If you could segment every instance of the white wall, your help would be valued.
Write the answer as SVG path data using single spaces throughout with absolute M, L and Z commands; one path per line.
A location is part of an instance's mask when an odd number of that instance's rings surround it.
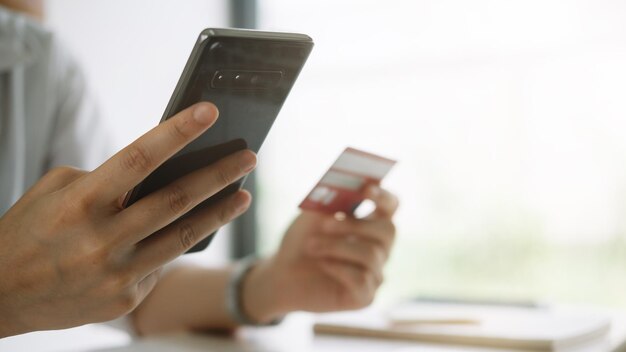
M 222 0 L 135 0 L 131 1 L 117 0 L 48 0 L 47 5 L 47 21 L 83 65 L 105 117 L 114 132 L 114 143 L 120 147 L 126 144 L 158 122 L 183 68 L 199 32 L 204 28 L 226 26 L 228 17 L 227 2 Z
M 512 297 L 626 304 L 626 148 L 626 2 L 618 0 L 425 0 L 413 1 L 391 0 L 259 0 L 261 28 L 309 33 L 316 44 L 261 153 L 259 169 L 261 226 L 263 251 L 274 250 L 299 203 L 342 149 L 349 145 L 400 160 L 383 184 L 399 194 L 402 204 L 397 215 L 398 240 L 387 270 L 384 291 L 399 295 L 480 295 L 484 297 Z

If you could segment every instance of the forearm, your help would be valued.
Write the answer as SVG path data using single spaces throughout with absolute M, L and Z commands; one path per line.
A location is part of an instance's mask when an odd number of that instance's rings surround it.
M 238 325 L 233 319 L 227 308 L 226 299 L 232 268 L 212 269 L 193 267 L 181 267 L 173 270 L 165 275 L 150 294 L 132 314 L 133 324 L 139 334 L 145 335 L 150 334 L 184 330 L 222 330 L 233 329 Z M 285 313 L 278 302 L 273 299 L 272 289 L 273 283 L 272 275 L 266 275 L 265 266 L 261 262 L 246 275 L 242 287 L 242 304 L 245 311 L 250 317 L 260 322 L 267 322 Z

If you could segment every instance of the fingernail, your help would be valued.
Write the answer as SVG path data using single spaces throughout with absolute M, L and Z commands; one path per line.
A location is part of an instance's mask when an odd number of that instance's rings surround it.
M 200 105 L 196 106 L 193 112 L 193 118 L 199 123 L 204 125 L 208 124 L 213 120 L 212 111 L 208 104 L 198 104 Z
M 252 170 L 256 167 L 257 161 L 256 154 L 255 154 L 251 152 L 244 152 L 240 159 L 240 165 L 242 169 L 246 172 L 248 172 Z

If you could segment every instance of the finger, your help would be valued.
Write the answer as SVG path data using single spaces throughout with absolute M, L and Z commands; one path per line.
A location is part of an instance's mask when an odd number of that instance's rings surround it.
M 242 178 L 256 166 L 256 155 L 248 150 L 243 150 L 223 158 L 211 165 L 196 171 L 177 180 L 160 190 L 152 193 L 117 214 L 118 221 L 114 221 L 117 227 L 124 229 L 118 234 L 120 243 L 130 243 L 134 244 L 169 224 L 190 210 L 203 201 L 214 195 L 227 186 Z
M 329 277 L 337 282 L 343 289 L 344 309 L 359 308 L 368 305 L 372 302 L 376 290 L 380 285 L 373 276 L 361 268 L 352 265 L 339 262 L 330 261 L 326 261 L 319 264 L 320 269 Z
M 212 103 L 200 103 L 182 111 L 151 130 L 120 151 L 84 178 L 84 182 L 81 183 L 78 191 L 82 193 L 91 192 L 97 196 L 97 200 L 108 203 L 113 202 L 140 182 L 160 165 L 207 129 L 216 121 L 218 114 L 217 108 Z
M 395 225 L 388 219 L 358 219 L 349 217 L 342 220 L 338 220 L 329 216 L 324 221 L 322 229 L 325 234 L 345 236 L 355 236 L 364 238 L 382 245 L 386 252 L 390 251 L 394 241 L 396 232 Z
M 132 271 L 139 274 L 149 272 L 176 258 L 191 248 L 205 237 L 243 213 L 250 205 L 251 197 L 248 192 L 242 190 L 230 196 L 207 208 L 202 209 L 188 217 L 179 220 L 171 224 L 139 243 L 131 267 Z
M 372 200 L 375 204 L 376 208 L 369 218 L 374 217 L 392 218 L 399 206 L 399 201 L 397 197 L 393 194 L 377 185 L 373 184 L 368 186 L 365 190 L 365 195 L 366 199 Z
M 378 280 L 382 280 L 382 269 L 387 259 L 387 254 L 383 248 L 369 241 L 350 240 L 350 236 L 346 238 L 328 239 L 321 240 L 316 238 L 310 241 L 308 249 L 310 255 L 314 257 L 330 259 L 358 266 L 372 273 Z

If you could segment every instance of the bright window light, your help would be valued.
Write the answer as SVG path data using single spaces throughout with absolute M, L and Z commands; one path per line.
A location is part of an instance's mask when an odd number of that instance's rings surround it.
M 344 147 L 351 146 L 400 160 L 384 184 L 399 195 L 403 204 L 397 216 L 398 240 L 387 270 L 381 299 L 434 295 L 541 300 L 626 306 L 626 2 L 605 0 L 469 1 L 457 0 L 385 1 L 310 1 L 260 0 L 260 28 L 301 32 L 311 35 L 317 43 L 260 156 L 260 215 L 262 252 L 275 249 L 299 203 Z

